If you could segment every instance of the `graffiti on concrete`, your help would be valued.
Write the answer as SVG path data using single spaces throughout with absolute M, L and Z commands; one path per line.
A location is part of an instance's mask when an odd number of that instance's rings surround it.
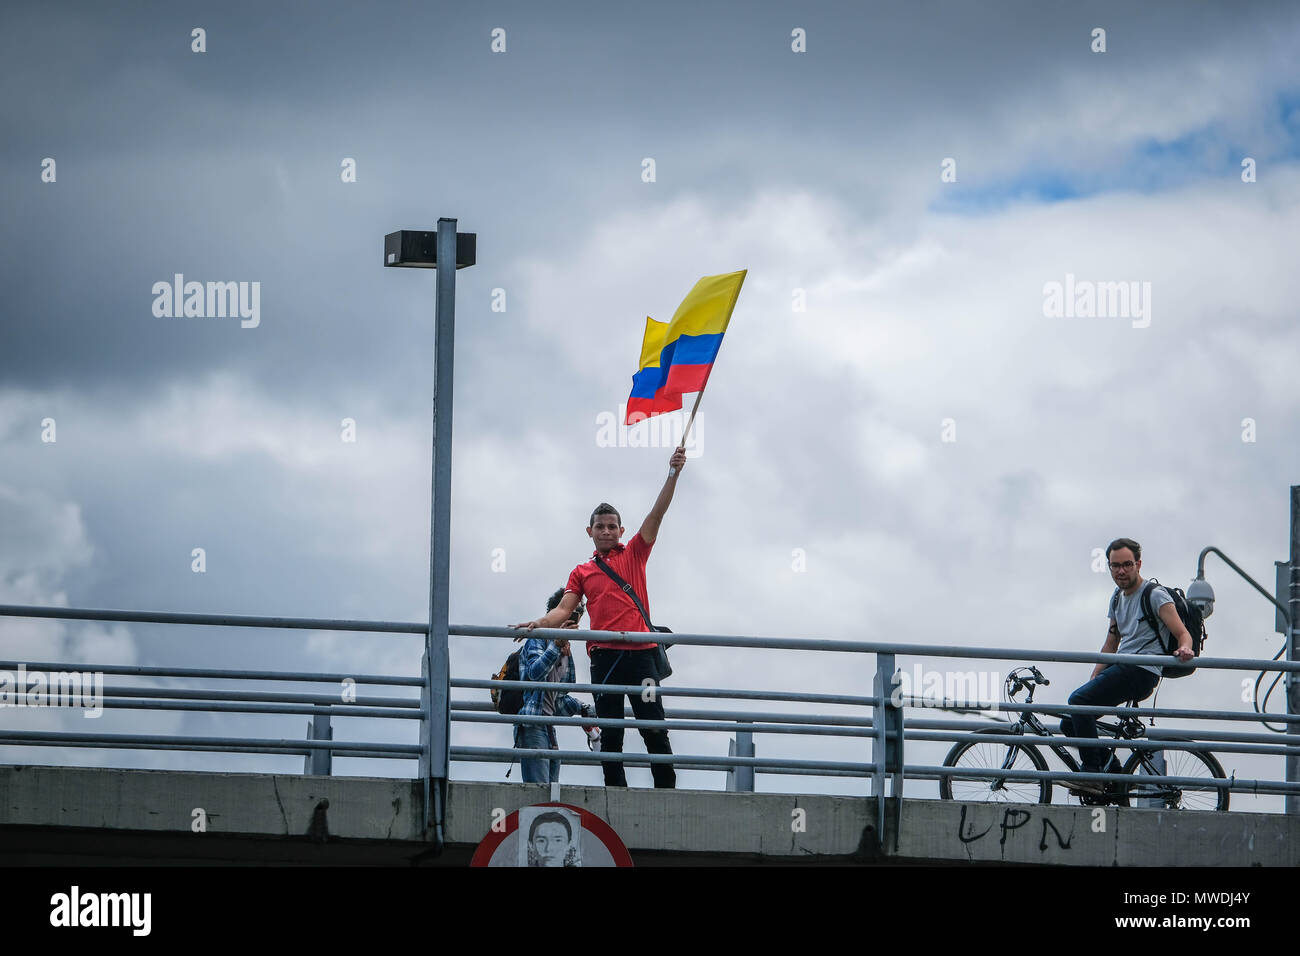
M 1031 810 L 1017 807 L 1005 807 L 1000 824 L 996 824 L 1000 831 L 999 845 L 1004 848 L 1009 833 L 1027 826 L 1033 821 L 1034 814 Z M 1074 834 L 1073 817 L 1068 835 L 1063 833 L 1044 813 L 1041 817 L 1041 831 L 1038 849 L 1045 853 L 1051 845 L 1048 840 L 1048 831 L 1051 830 L 1057 849 L 1070 850 Z M 957 835 L 962 844 L 970 844 L 981 840 L 994 829 L 995 824 L 991 823 L 984 830 L 976 832 L 974 823 L 968 825 L 967 820 L 968 805 L 962 805 Z

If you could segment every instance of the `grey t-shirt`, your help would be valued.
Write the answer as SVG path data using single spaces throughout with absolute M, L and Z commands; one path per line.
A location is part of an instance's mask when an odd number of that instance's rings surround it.
M 1165 654 L 1163 642 L 1169 639 L 1168 627 L 1159 618 L 1160 607 L 1173 601 L 1164 587 L 1157 584 L 1151 591 L 1151 614 L 1159 623 L 1160 635 L 1156 634 L 1148 623 L 1142 619 L 1141 595 L 1147 584 L 1144 580 L 1142 584 L 1132 595 L 1126 595 L 1116 588 L 1111 599 L 1108 616 L 1114 619 L 1120 634 L 1117 653 L 1148 654 Z M 1161 673 L 1161 666 L 1142 666 L 1159 677 Z

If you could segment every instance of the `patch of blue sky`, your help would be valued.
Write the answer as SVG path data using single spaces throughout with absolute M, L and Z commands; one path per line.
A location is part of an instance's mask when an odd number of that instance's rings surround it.
M 929 211 L 944 214 L 970 215 L 977 216 L 996 212 L 1011 205 L 1030 204 L 1048 204 L 1084 198 L 1099 190 L 1091 175 L 1079 170 L 1051 169 L 1043 167 L 1021 170 L 1010 178 L 968 185 L 962 181 L 959 166 L 959 177 L 956 183 L 941 185 L 935 197 L 929 205 Z
M 1289 149 L 1288 157 L 1293 159 L 1300 158 L 1300 89 L 1279 93 L 1276 100 L 1277 110 L 1277 116 L 1280 125 L 1287 139 Z
M 1004 178 L 942 185 L 929 205 L 929 211 L 941 214 L 981 216 L 1018 204 L 1041 205 L 1066 202 L 1108 192 L 1156 193 L 1182 187 L 1190 182 L 1240 176 L 1243 157 L 1274 163 L 1300 160 L 1300 91 L 1277 94 L 1273 129 L 1268 130 L 1265 143 L 1236 143 L 1217 123 L 1171 139 L 1148 138 L 1135 141 L 1111 163 L 1104 162 L 1085 167 L 1036 162 Z

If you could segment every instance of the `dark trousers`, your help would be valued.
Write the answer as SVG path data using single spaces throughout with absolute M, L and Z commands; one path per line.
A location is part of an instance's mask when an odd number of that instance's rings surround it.
M 1125 664 L 1112 664 L 1090 681 L 1076 690 L 1067 700 L 1070 705 L 1108 706 L 1122 704 L 1131 700 L 1140 701 L 1149 697 L 1159 680 L 1159 676 L 1135 665 Z M 1067 736 L 1097 739 L 1096 716 L 1088 715 L 1064 716 L 1061 721 L 1061 732 Z M 1102 772 L 1113 754 L 1111 748 L 1080 746 L 1080 765 L 1085 772 Z
M 591 652 L 591 682 L 598 684 L 643 685 L 644 680 L 655 678 L 654 650 L 621 651 L 595 647 Z M 628 695 L 635 718 L 639 720 L 663 720 L 666 714 L 657 693 L 653 695 L 639 693 Z M 595 711 L 598 718 L 623 718 L 623 695 L 598 693 L 595 697 Z M 640 732 L 649 754 L 672 754 L 667 731 L 642 728 Z M 601 733 L 601 751 L 605 753 L 623 753 L 624 728 L 603 727 Z M 653 763 L 651 769 L 655 788 L 675 789 L 675 771 L 670 763 Z M 623 762 L 606 761 L 602 763 L 605 785 L 627 787 Z

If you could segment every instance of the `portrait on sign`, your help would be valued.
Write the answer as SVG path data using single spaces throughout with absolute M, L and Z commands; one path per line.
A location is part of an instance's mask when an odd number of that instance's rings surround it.
M 519 866 L 538 867 L 569 867 L 582 865 L 582 825 L 578 814 L 563 807 L 549 806 L 526 807 L 519 811 L 519 833 L 522 838 L 518 842 Z

